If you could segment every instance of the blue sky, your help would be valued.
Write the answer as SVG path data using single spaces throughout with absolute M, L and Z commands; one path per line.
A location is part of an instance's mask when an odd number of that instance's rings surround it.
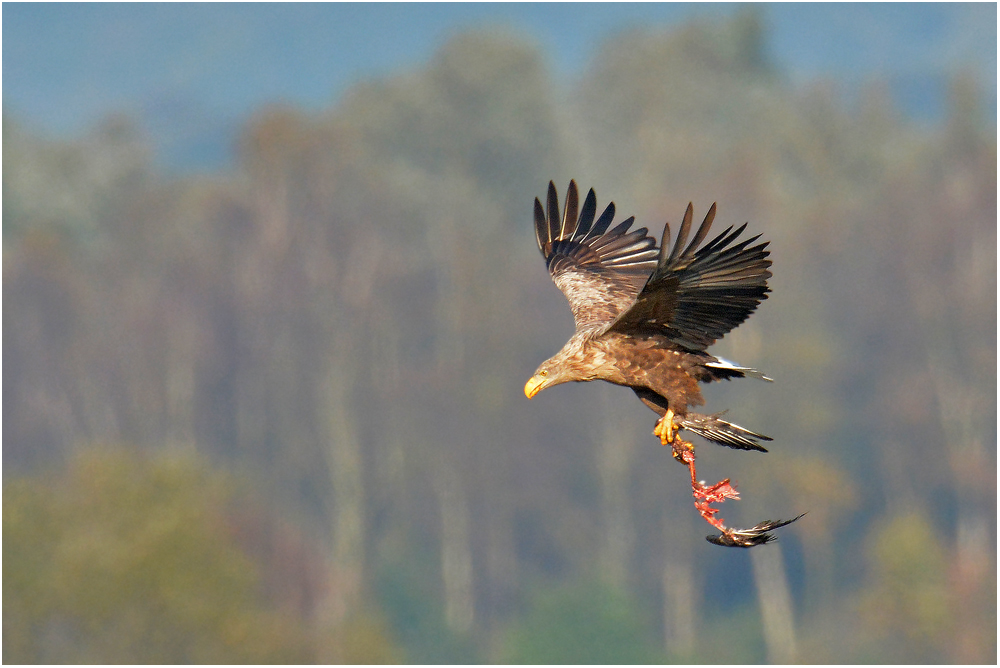
M 335 104 L 348 86 L 361 79 L 388 75 L 426 62 L 448 36 L 465 29 L 500 26 L 535 41 L 544 51 L 555 75 L 570 81 L 580 76 L 602 42 L 622 30 L 638 25 L 667 28 L 695 17 L 712 18 L 740 10 L 736 4 L 607 3 L 519 3 L 125 4 L 3 3 L 3 109 L 35 129 L 58 136 L 79 133 L 112 111 L 125 111 L 175 132 L 187 122 L 221 126 L 239 121 L 259 105 L 281 100 L 315 110 Z M 793 81 L 825 76 L 842 80 L 847 88 L 878 76 L 898 83 L 901 96 L 916 95 L 961 67 L 972 67 L 996 105 L 996 4 L 785 4 L 762 5 L 772 57 Z

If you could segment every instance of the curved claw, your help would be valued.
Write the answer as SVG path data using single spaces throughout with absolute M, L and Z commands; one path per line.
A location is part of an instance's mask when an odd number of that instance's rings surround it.
M 669 407 L 666 412 L 656 424 L 653 434 L 660 438 L 662 446 L 673 444 L 676 437 L 676 432 L 678 427 L 674 422 L 675 414 Z

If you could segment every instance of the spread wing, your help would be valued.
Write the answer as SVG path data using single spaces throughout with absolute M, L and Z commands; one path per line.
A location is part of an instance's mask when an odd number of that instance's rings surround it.
M 608 231 L 616 212 L 612 202 L 595 221 L 597 209 L 595 192 L 591 188 L 578 214 L 578 193 L 575 181 L 570 181 L 564 208 L 560 215 L 554 183 L 549 183 L 546 208 L 535 198 L 534 215 L 537 241 L 553 280 L 566 297 L 574 315 L 577 332 L 603 330 L 631 305 L 656 266 L 657 253 L 655 241 L 644 227 L 629 231 L 635 217 L 630 217 Z
M 692 220 L 693 210 L 689 204 L 675 243 L 668 254 L 670 235 L 669 224 L 665 226 L 656 267 L 633 304 L 610 325 L 609 331 L 636 334 L 660 334 L 689 350 L 703 350 L 744 321 L 768 294 L 767 279 L 771 277 L 768 242 L 750 246 L 760 235 L 737 242 L 747 224 L 734 230 L 730 227 L 700 248 L 708 233 L 715 216 L 716 208 L 714 203 L 690 244 L 685 247 Z

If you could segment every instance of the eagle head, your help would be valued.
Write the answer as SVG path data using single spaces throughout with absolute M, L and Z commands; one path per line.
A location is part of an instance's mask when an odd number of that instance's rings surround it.
M 524 388 L 525 395 L 529 399 L 546 387 L 563 382 L 565 380 L 558 380 L 559 375 L 557 368 L 550 368 L 548 361 L 539 367 L 531 378 L 527 382 Z
M 530 399 L 543 389 L 556 385 L 568 382 L 589 380 L 596 376 L 589 372 L 589 365 L 582 341 L 572 339 L 558 353 L 541 364 L 526 384 L 524 388 L 525 395 Z

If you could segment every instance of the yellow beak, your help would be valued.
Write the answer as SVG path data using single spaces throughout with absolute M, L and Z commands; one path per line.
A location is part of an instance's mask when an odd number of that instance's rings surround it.
M 529 379 L 524 388 L 524 392 L 527 398 L 530 399 L 541 390 L 545 383 L 546 379 L 544 376 L 536 375 Z

